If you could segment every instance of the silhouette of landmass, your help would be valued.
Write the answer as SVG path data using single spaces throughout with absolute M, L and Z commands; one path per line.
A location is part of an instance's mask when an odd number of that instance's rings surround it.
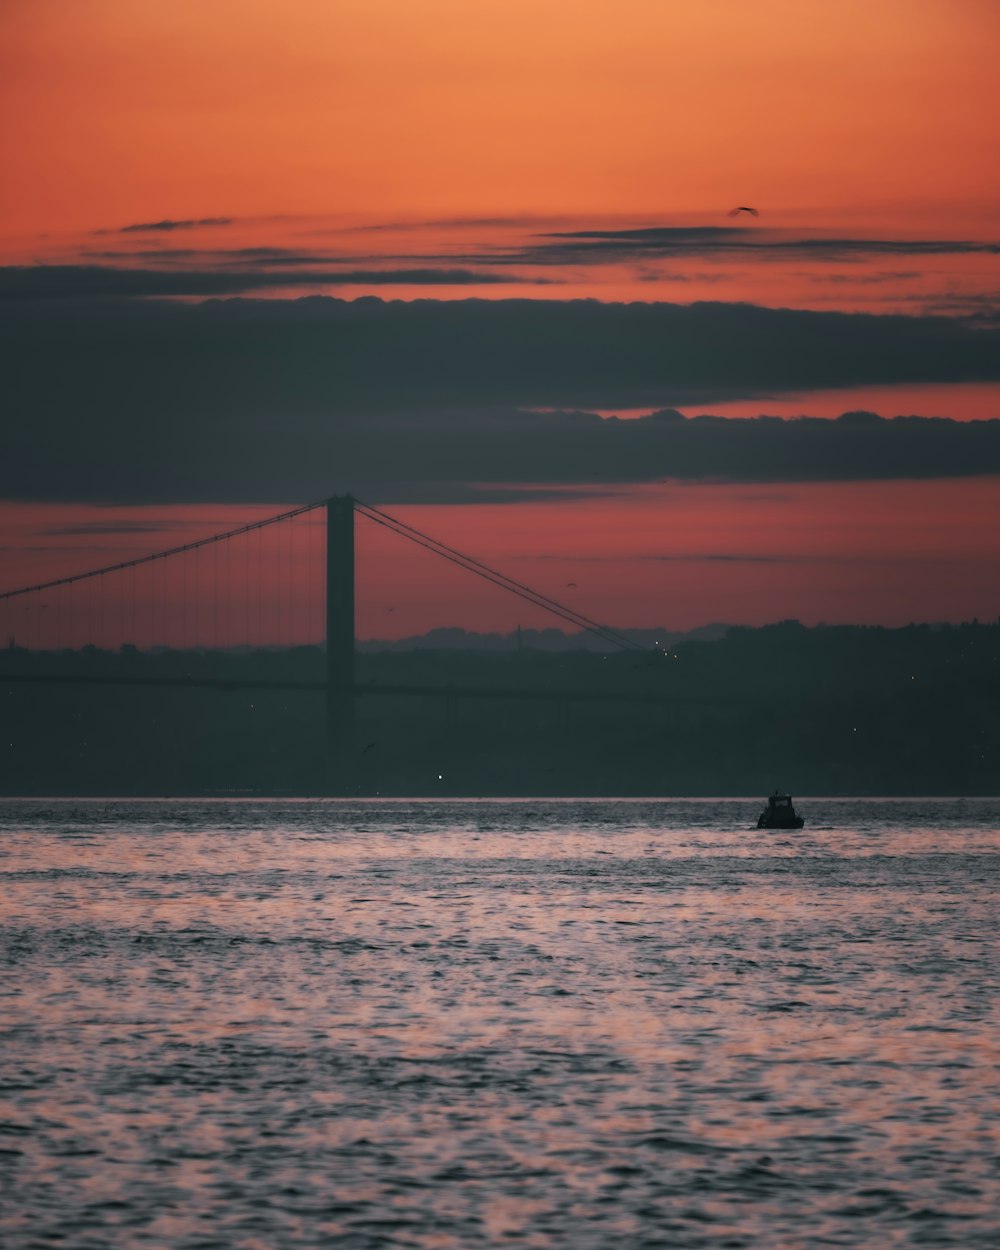
M 462 635 L 466 646 L 359 649 L 358 682 L 436 687 L 438 694 L 360 699 L 354 749 L 329 745 L 322 690 L 19 683 L 17 675 L 158 680 L 322 682 L 325 658 L 318 648 L 210 651 L 0 651 L 0 793 L 11 795 L 379 794 L 384 795 L 759 795 L 778 787 L 799 794 L 1000 794 L 1000 623 L 905 627 L 806 627 L 788 622 L 758 629 L 730 627 L 722 637 L 674 642 L 647 655 L 582 649 L 551 650 L 527 631 L 495 645 Z M 549 692 L 532 698 L 463 700 L 440 692 L 448 686 Z M 561 690 L 662 699 L 658 702 L 574 702 L 558 697 Z
M 514 649 L 560 652 L 584 650 L 605 653 L 608 649 L 608 642 L 595 634 L 582 631 L 567 633 L 557 628 L 527 629 L 506 634 L 497 632 L 485 633 L 469 631 L 459 627 L 439 627 L 422 634 L 397 640 L 368 640 L 357 643 L 359 652 L 433 650 L 510 651 Z M 682 633 L 665 628 L 629 629 L 617 631 L 635 643 L 650 649 L 670 647 L 681 641 L 697 639 L 709 640 L 723 637 L 731 627 L 719 622 Z

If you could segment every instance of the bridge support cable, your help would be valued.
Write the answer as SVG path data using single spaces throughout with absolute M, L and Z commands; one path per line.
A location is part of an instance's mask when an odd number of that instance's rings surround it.
M 647 654 L 647 648 L 615 629 L 601 623 L 399 519 L 347 494 L 306 504 L 190 542 L 101 567 L 0 592 L 5 640 L 14 643 L 15 610 L 30 649 L 73 644 L 81 635 L 100 649 L 112 641 L 140 646 L 204 644 L 206 635 L 213 647 L 264 646 L 270 637 L 280 645 L 292 645 L 302 629 L 296 602 L 301 576 L 300 527 L 279 525 L 302 517 L 306 525 L 305 544 L 310 568 L 323 564 L 322 539 L 326 538 L 325 578 L 310 576 L 305 579 L 306 596 L 326 618 L 312 637 L 326 641 L 331 724 L 347 728 L 354 720 L 351 693 L 355 688 L 355 515 L 359 515 L 613 647 Z M 107 575 L 121 573 L 110 590 L 105 590 Z M 261 543 L 269 526 L 271 539 L 266 553 Z M 309 636 L 310 603 L 306 603 L 305 634 Z M 42 592 L 51 592 L 48 603 L 41 600 Z
M 359 514 L 472 573 L 587 632 L 592 633 L 619 649 L 637 651 L 647 655 L 649 649 L 610 627 L 601 624 L 498 571 L 370 505 L 354 499 L 354 507 Z
M 314 502 L 198 540 L 99 568 L 7 591 L 0 591 L 0 601 L 71 584 L 134 568 L 170 557 L 200 550 L 213 544 L 237 538 L 325 507 L 327 500 Z

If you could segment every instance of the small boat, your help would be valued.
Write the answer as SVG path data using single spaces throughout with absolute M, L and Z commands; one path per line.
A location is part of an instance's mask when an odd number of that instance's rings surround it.
M 757 829 L 798 829 L 804 827 L 804 819 L 796 813 L 790 795 L 776 791 L 767 799 L 767 805 L 758 817 Z

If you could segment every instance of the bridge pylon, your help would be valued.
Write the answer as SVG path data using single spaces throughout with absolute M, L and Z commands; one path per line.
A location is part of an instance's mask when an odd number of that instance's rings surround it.
M 326 503 L 327 523 L 326 610 L 327 723 L 331 741 L 346 748 L 353 745 L 356 715 L 355 702 L 355 499 L 348 494 L 329 498 Z

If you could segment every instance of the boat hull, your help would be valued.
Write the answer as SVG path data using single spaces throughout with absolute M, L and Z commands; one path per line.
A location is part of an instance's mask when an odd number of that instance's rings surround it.
M 801 829 L 804 825 L 804 819 L 799 816 L 778 821 L 772 819 L 768 819 L 766 812 L 759 817 L 757 824 L 758 829 Z

